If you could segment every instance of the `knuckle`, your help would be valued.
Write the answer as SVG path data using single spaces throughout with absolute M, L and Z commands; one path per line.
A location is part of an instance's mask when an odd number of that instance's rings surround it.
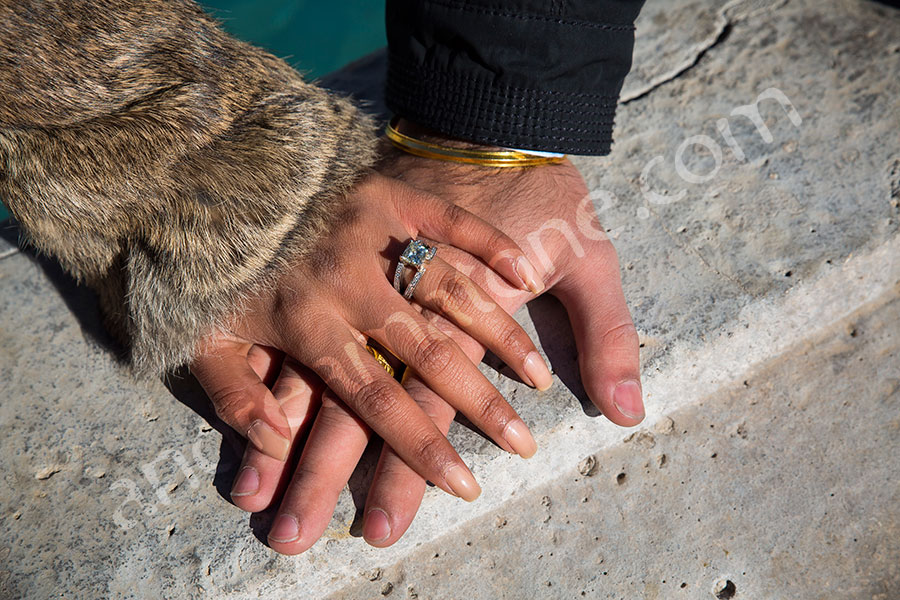
M 504 233 L 497 229 L 492 228 L 487 234 L 486 239 L 486 246 L 493 252 L 498 253 L 507 248 L 510 244 L 509 238 Z
M 472 414 L 466 414 L 471 419 L 477 419 L 477 424 L 487 433 L 499 428 L 501 423 L 505 423 L 511 419 L 508 413 L 511 409 L 504 398 L 494 388 L 479 398 L 474 404 Z
M 495 337 L 500 347 L 512 351 L 520 351 L 524 352 L 532 350 L 530 339 L 528 336 L 515 321 L 509 322 L 503 318 L 495 331 Z
M 387 418 L 397 409 L 397 397 L 395 391 L 391 382 L 378 379 L 361 387 L 356 395 L 355 400 L 360 412 L 365 414 L 368 420 L 372 420 L 376 421 Z
M 462 275 L 455 271 L 451 271 L 443 275 L 439 287 L 439 301 L 443 309 L 460 312 L 465 312 L 472 307 L 472 291 Z
M 449 338 L 433 335 L 428 337 L 418 345 L 414 352 L 415 368 L 424 374 L 435 376 L 441 371 L 450 363 L 454 356 L 453 343 Z
M 427 434 L 420 437 L 413 445 L 413 450 L 416 456 L 420 458 L 423 464 L 431 466 L 438 466 L 446 464 L 450 461 L 446 455 L 444 439 L 436 435 Z
M 444 209 L 443 220 L 446 227 L 451 230 L 457 229 L 464 221 L 467 213 L 458 205 L 448 202 Z
M 214 392 L 211 397 L 215 413 L 221 420 L 228 422 L 238 413 L 241 408 L 250 404 L 256 399 L 253 390 L 253 386 L 235 387 L 230 386 L 221 388 Z
M 639 339 L 636 328 L 631 320 L 629 320 L 606 330 L 601 336 L 601 341 L 603 346 L 613 346 L 617 347 L 630 346 L 638 347 Z
M 233 412 L 235 404 L 230 396 L 218 396 L 211 399 L 216 417 L 223 421 L 228 422 L 230 421 L 230 417 Z

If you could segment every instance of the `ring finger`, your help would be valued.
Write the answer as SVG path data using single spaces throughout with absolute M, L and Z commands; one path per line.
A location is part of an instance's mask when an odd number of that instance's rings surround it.
M 518 322 L 514 319 L 471 279 L 437 256 L 428 263 L 427 270 L 421 277 L 413 292 L 413 299 L 419 304 L 447 318 L 473 338 L 488 348 L 515 371 L 527 383 L 543 391 L 552 386 L 552 374 L 531 339 Z

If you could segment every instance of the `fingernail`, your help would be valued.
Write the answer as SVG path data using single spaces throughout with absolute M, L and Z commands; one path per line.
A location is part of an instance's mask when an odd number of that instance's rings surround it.
M 247 433 L 247 437 L 256 448 L 267 455 L 282 461 L 286 460 L 290 446 L 290 442 L 288 439 L 277 432 L 261 419 L 257 419 L 251 424 Z
M 292 516 L 285 514 L 279 514 L 276 518 L 269 533 L 268 538 L 273 541 L 281 543 L 293 542 L 299 538 L 299 528 L 297 520 Z
M 553 382 L 552 376 L 546 363 L 538 352 L 532 351 L 526 357 L 523 367 L 525 373 L 538 390 L 544 391 L 550 388 Z
M 613 398 L 615 406 L 620 413 L 631 419 L 642 420 L 645 415 L 642 399 L 642 394 L 640 386 L 638 382 L 631 380 L 619 384 L 615 387 Z
M 504 438 L 518 455 L 524 458 L 530 458 L 537 452 L 537 445 L 527 426 L 522 420 L 517 419 L 508 423 L 503 434 Z
M 231 491 L 231 496 L 248 496 L 257 493 L 259 486 L 259 475 L 255 468 L 248 466 L 241 468 Z
M 525 284 L 528 290 L 536 294 L 538 294 L 544 290 L 545 286 L 543 282 L 538 276 L 535 268 L 526 257 L 522 256 L 516 262 L 515 271 Z
M 461 498 L 469 502 L 474 501 L 481 494 L 481 489 L 471 473 L 465 467 L 459 466 L 453 466 L 444 476 L 445 480 L 453 492 Z
M 385 540 L 390 536 L 391 532 L 389 521 L 385 512 L 380 509 L 372 509 L 367 513 L 363 529 L 363 535 L 366 540 L 370 542 L 381 542 Z

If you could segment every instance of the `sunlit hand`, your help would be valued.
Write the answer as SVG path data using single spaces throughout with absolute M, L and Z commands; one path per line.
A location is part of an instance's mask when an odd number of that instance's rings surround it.
M 382 166 L 382 172 L 459 203 L 492 223 L 506 228 L 544 272 L 550 291 L 564 302 L 574 326 L 582 376 L 587 393 L 610 420 L 622 426 L 636 425 L 644 416 L 640 387 L 637 336 L 622 294 L 616 254 L 596 217 L 583 180 L 571 164 L 518 171 L 504 171 L 446 164 L 392 152 Z M 384 547 L 396 541 L 408 527 L 424 494 L 425 482 L 387 445 L 367 500 L 364 535 L 371 544 Z M 369 432 L 348 413 L 339 415 L 343 434 L 339 454 L 333 454 L 329 470 L 314 478 L 322 501 L 301 514 L 301 524 L 323 531 L 338 496 L 369 440 Z M 250 447 L 233 492 L 236 505 L 255 512 L 267 508 L 288 484 L 289 473 L 284 472 L 284 464 L 267 457 Z M 440 251 L 493 295 L 511 313 L 533 296 L 502 281 L 482 263 L 461 252 Z M 280 378 L 294 383 L 273 388 L 273 393 L 289 405 L 305 408 L 314 405 L 323 385 L 311 374 L 291 369 Z M 444 434 L 456 411 L 413 376 L 405 386 Z M 480 360 L 485 349 L 446 320 L 426 309 L 423 315 L 456 340 L 472 360 Z M 295 506 L 306 490 L 291 483 L 282 505 Z M 309 544 L 272 544 L 281 552 L 294 553 L 304 550 Z
M 421 235 L 473 252 L 520 288 L 541 285 L 519 247 L 496 229 L 453 204 L 389 178 L 374 174 L 355 188 L 342 213 L 321 244 L 247 304 L 228 332 L 216 335 L 191 366 L 223 420 L 248 437 L 258 451 L 282 462 L 288 455 L 290 442 L 309 420 L 312 395 L 307 392 L 304 405 L 285 404 L 283 395 L 297 386 L 292 375 L 307 367 L 329 386 L 296 473 L 292 488 L 309 492 L 301 501 L 327 505 L 331 500 L 320 478 L 341 471 L 332 465 L 345 463 L 342 452 L 349 448 L 344 430 L 350 422 L 354 432 L 367 439 L 369 427 L 390 443 L 412 468 L 448 492 L 472 501 L 481 491 L 468 469 L 429 417 L 365 349 L 367 339 L 372 337 L 413 368 L 434 390 L 464 413 L 504 449 L 527 456 L 535 450 L 528 428 L 454 341 L 442 333 L 396 292 L 387 278 L 407 240 Z M 432 259 L 413 296 L 419 304 L 444 315 L 515 366 L 522 379 L 542 388 L 550 384 L 549 372 L 524 330 L 479 287 L 439 257 Z M 299 516 L 310 512 L 298 508 L 276 523 L 272 540 L 311 543 L 322 533 L 298 525 Z M 277 348 L 291 357 L 275 384 L 275 395 L 266 384 L 267 356 L 259 347 Z M 476 299 L 476 304 L 459 304 L 459 298 Z

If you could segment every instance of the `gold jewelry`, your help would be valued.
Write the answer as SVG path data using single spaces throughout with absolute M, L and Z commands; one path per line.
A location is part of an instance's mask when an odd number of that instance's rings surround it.
M 399 118 L 395 117 L 387 124 L 385 132 L 389 140 L 398 148 L 410 154 L 426 158 L 492 167 L 527 167 L 561 163 L 566 156 L 544 156 L 529 154 L 515 150 L 485 150 L 456 148 L 425 141 L 399 132 L 396 128 Z
M 380 352 L 371 346 L 367 344 L 366 347 L 367 351 L 372 355 L 379 364 L 391 377 L 395 377 L 395 371 L 394 369 Z

